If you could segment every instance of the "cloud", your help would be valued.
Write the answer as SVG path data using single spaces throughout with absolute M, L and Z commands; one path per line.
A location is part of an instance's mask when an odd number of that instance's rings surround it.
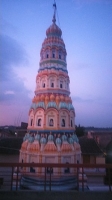
M 13 25 L 7 21 L 1 16 L 0 17 L 0 28 L 1 26 L 0 32 L 3 33 L 7 34 L 7 32 L 11 33 L 12 35 L 13 33 L 17 35 L 17 28 Z
M 1 88 L 0 93 L 0 102 L 3 104 L 7 103 L 8 104 L 23 104 L 24 101 L 29 103 L 29 99 L 28 96 L 30 92 L 24 85 L 24 83 L 22 79 L 21 79 L 15 74 L 14 69 L 15 68 L 21 68 L 21 71 L 23 66 L 26 67 L 26 63 L 28 63 L 28 57 L 26 52 L 22 45 L 17 41 L 8 35 L 0 34 L 0 44 L 1 48 L 0 61 L 0 72 L 1 76 L 0 81 Z
M 7 35 L 1 34 L 0 35 L 0 44 L 1 48 L 0 61 L 1 71 L 2 77 L 0 78 L 7 80 L 5 79 L 9 79 L 11 73 L 9 72 L 12 72 L 12 66 L 14 65 L 16 67 L 20 66 L 20 64 L 27 62 L 27 55 L 23 47 L 14 39 Z
M 13 79 L 7 80 L 1 83 L 2 85 L 0 92 L 0 102 L 3 104 L 7 103 L 8 104 L 24 104 L 25 101 L 25 104 L 29 103 L 29 98 L 30 90 L 26 89 L 23 82 L 22 81 L 22 80 L 17 78 L 17 76 L 13 75 L 15 76 L 11 78 Z
M 72 98 L 73 101 L 79 103 L 93 103 L 95 101 L 92 99 L 83 99 L 80 97 L 76 96 Z
M 16 93 L 13 91 L 8 90 L 10 91 L 5 91 L 4 93 L 5 95 L 9 94 L 14 95 Z

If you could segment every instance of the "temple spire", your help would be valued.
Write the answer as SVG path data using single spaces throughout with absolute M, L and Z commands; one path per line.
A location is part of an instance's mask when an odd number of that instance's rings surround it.
M 54 13 L 52 21 L 54 24 L 56 21 L 56 5 L 55 0 L 53 5 L 54 11 Z

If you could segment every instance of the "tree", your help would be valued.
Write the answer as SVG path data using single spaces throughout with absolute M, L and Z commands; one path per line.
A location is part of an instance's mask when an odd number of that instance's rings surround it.
M 84 136 L 85 130 L 83 126 L 80 126 L 80 123 L 79 126 L 76 126 L 76 129 L 75 129 L 77 137 L 79 137 Z

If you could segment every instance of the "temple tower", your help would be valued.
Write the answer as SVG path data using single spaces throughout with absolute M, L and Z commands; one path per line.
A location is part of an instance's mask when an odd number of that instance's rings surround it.
M 42 45 L 40 53 L 41 58 L 38 73 L 36 77 L 36 84 L 35 95 L 32 101 L 32 104 L 29 112 L 28 133 L 24 136 L 20 151 L 19 162 L 32 163 L 68 163 L 81 163 L 81 151 L 78 139 L 75 133 L 75 112 L 70 95 L 70 91 L 69 86 L 70 82 L 67 69 L 66 56 L 67 55 L 64 42 L 61 36 L 62 32 L 60 28 L 56 25 L 56 19 L 55 14 L 56 8 L 55 6 L 52 24 L 47 30 L 46 33 L 46 37 Z M 67 169 L 61 168 L 63 169 L 56 168 L 52 169 L 52 178 L 55 182 L 53 189 L 56 190 L 67 189 L 74 188 L 76 182 L 76 169 L 71 169 L 68 167 Z M 40 190 L 44 187 L 44 183 L 43 174 L 46 169 L 37 167 L 32 169 L 31 167 L 20 170 L 24 178 L 21 180 L 21 184 L 26 185 L 29 189 L 35 176 L 32 177 L 32 173 L 35 173 L 36 189 Z M 47 173 L 51 172 L 47 167 Z M 28 179 L 28 186 L 27 185 L 27 176 L 29 176 Z M 39 184 L 41 180 L 41 188 Z M 57 187 L 60 183 L 61 187 Z
M 62 32 L 60 28 L 56 25 L 56 6 L 54 6 L 54 13 L 52 21 L 52 25 L 46 30 L 46 38 L 45 38 L 41 48 L 40 54 L 40 58 L 39 69 L 36 78 L 36 82 L 35 95 L 32 101 L 32 105 L 29 111 L 28 131 L 48 132 L 52 131 L 53 132 L 73 132 L 75 129 L 75 112 L 70 95 L 70 91 L 69 87 L 70 81 L 67 69 L 67 65 L 66 58 L 67 54 L 64 42 L 62 38 Z

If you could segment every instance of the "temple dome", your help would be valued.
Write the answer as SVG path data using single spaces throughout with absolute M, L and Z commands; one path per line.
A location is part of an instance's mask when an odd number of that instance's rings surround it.
M 39 141 L 37 140 L 35 141 L 34 141 L 30 147 L 30 150 L 34 152 L 38 152 L 40 149 Z
M 35 136 L 35 140 L 41 141 L 40 140 L 40 135 L 37 133 Z
M 68 109 L 68 107 L 67 103 L 63 102 L 60 102 L 59 105 L 59 109 Z
M 41 98 L 41 101 L 44 101 L 45 98 L 46 97 L 42 94 L 40 98 Z
M 70 145 L 67 141 L 63 141 L 61 148 L 61 151 L 64 152 L 71 152 L 72 150 L 71 146 Z
M 40 97 L 38 96 L 36 96 L 36 101 L 39 101 L 40 99 Z
M 53 141 L 53 135 L 51 133 L 48 137 L 48 141 Z
M 29 140 L 28 139 L 30 136 L 30 134 L 28 133 L 26 133 L 23 139 L 23 141 Z
M 74 142 L 73 138 L 71 136 L 68 138 L 68 142 L 71 144 L 75 143 Z
M 62 134 L 62 141 L 67 141 L 67 135 L 66 137 L 65 132 L 63 136 Z
M 58 136 L 58 138 L 56 138 L 56 142 L 57 146 L 59 143 L 61 146 L 61 140 Z
M 70 110 L 74 110 L 74 108 L 72 104 L 70 102 L 68 105 L 68 109 Z
M 27 140 L 23 142 L 21 146 L 21 150 L 25 151 L 27 149 L 28 141 L 29 140 Z
M 60 97 L 61 101 L 64 101 L 65 99 L 65 98 L 62 94 Z
M 61 29 L 53 22 L 51 26 L 46 30 L 46 35 L 48 36 L 52 36 L 50 35 L 54 36 L 52 35 L 57 36 L 61 37 L 62 33 Z
M 34 142 L 34 137 L 32 136 L 31 135 L 28 139 L 29 144 L 30 143 Z
M 36 104 L 36 108 L 39 108 L 40 107 L 45 109 L 45 105 L 44 102 L 40 101 L 42 102 L 40 102 Z
M 57 107 L 56 102 L 49 102 L 47 106 L 47 108 L 56 108 L 57 110 Z
M 56 98 L 55 97 L 52 93 L 50 96 L 50 100 L 52 101 Z
M 44 150 L 44 151 L 49 152 L 54 152 L 55 151 L 56 153 L 57 149 L 53 141 L 48 141 L 48 142 L 45 147 Z
M 69 96 L 66 96 L 65 99 L 65 100 L 68 104 L 69 100 Z
M 72 137 L 74 141 L 74 142 L 79 143 L 79 140 L 76 134 L 73 133 Z
M 47 96 L 46 95 L 45 100 L 49 101 L 49 96 Z
M 42 137 L 40 140 L 41 145 L 42 144 L 46 144 L 46 142 L 47 142 L 45 137 Z
M 33 109 L 37 108 L 36 107 L 36 103 L 32 103 L 30 108 Z
M 56 102 L 58 103 L 60 100 L 60 98 L 58 94 L 56 97 Z

